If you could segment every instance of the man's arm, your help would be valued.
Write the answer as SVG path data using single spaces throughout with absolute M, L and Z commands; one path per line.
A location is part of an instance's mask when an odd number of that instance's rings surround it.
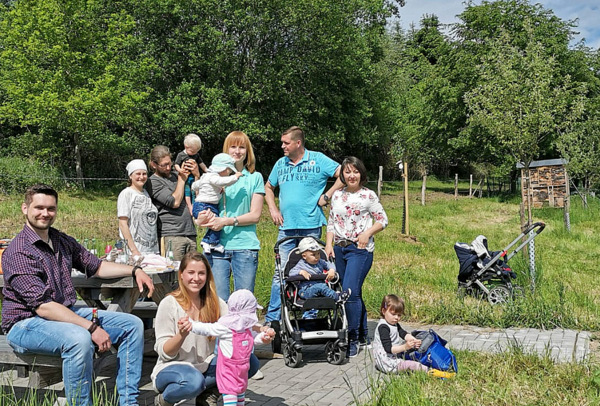
M 186 171 L 178 172 L 176 188 L 173 192 L 165 186 L 162 180 L 150 178 L 148 182 L 152 183 L 148 189 L 151 198 L 163 206 L 170 208 L 178 208 L 181 204 L 184 198 L 185 182 L 187 178 Z
M 100 266 L 94 276 L 101 278 L 114 278 L 127 276 L 131 276 L 133 269 L 130 265 L 120 264 L 113 262 L 102 261 Z M 154 291 L 154 287 L 152 279 L 144 272 L 142 268 L 137 268 L 135 271 L 135 279 L 141 294 L 143 291 L 145 285 L 149 290 L 148 297 L 151 297 Z
M 275 196 L 274 192 L 275 188 L 268 180 L 265 186 L 265 199 L 267 203 L 271 217 L 275 225 L 282 226 L 284 220 L 281 213 L 278 208 L 275 202 Z
M 319 198 L 318 205 L 322 207 L 328 204 L 328 203 L 332 196 L 335 191 L 341 189 L 344 185 L 341 180 L 339 176 L 340 174 L 341 166 L 338 166 L 338 167 L 334 175 L 336 179 L 336 180 L 330 189 L 325 192 L 324 195 L 327 195 L 328 199 L 327 200 L 322 196 Z

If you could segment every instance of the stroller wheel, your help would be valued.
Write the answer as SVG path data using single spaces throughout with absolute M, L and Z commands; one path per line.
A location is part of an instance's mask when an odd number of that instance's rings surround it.
M 283 353 L 285 365 L 289 367 L 294 368 L 298 367 L 302 362 L 302 355 L 301 351 L 296 349 L 293 344 L 291 344 L 287 341 L 282 345 L 283 349 Z
M 506 286 L 499 285 L 490 289 L 488 296 L 488 301 L 493 305 L 505 303 L 510 300 L 511 296 L 511 292 Z
M 334 342 L 328 342 L 326 346 L 327 356 L 327 360 L 330 364 L 337 365 L 341 365 L 346 359 L 346 349 L 338 345 L 338 341 Z

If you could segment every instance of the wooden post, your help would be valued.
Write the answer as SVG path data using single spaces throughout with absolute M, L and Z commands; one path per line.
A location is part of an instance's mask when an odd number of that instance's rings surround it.
M 458 175 L 456 172 L 455 176 L 454 189 L 454 197 L 456 201 L 458 198 Z
M 408 193 L 408 164 L 404 160 L 403 169 L 404 193 L 403 221 L 402 228 L 402 234 L 409 235 L 409 208 L 408 204 L 409 200 Z
M 377 195 L 380 200 L 381 197 L 382 184 L 383 172 L 383 166 L 379 166 L 379 174 L 377 186 Z
M 473 176 L 474 175 L 470 174 L 469 187 L 469 197 L 472 198 L 473 196 L 472 185 L 473 187 Z

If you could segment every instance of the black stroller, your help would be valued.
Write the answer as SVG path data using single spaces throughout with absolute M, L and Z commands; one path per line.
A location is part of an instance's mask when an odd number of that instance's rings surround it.
M 492 305 L 506 302 L 522 293 L 522 289 L 511 282 L 518 276 L 506 263 L 527 244 L 543 231 L 546 225 L 542 222 L 537 222 L 526 229 L 502 251 L 488 252 L 487 238 L 482 235 L 478 236 L 470 245 L 465 243 L 456 243 L 454 247 L 460 266 L 458 278 L 458 289 L 459 295 L 469 294 L 480 297 L 485 296 Z M 509 254 L 508 251 L 526 235 L 530 236 Z
M 347 341 L 347 323 L 344 306 L 333 299 L 325 297 L 310 298 L 303 301 L 298 295 L 298 287 L 301 281 L 306 280 L 301 276 L 289 277 L 289 273 L 302 257 L 297 248 L 290 252 L 284 269 L 281 265 L 281 258 L 279 252 L 279 246 L 283 243 L 290 240 L 300 240 L 307 237 L 303 236 L 293 236 L 284 238 L 276 242 L 274 249 L 276 261 L 276 270 L 280 277 L 281 299 L 281 322 L 271 322 L 271 326 L 276 330 L 277 334 L 272 343 L 273 351 L 277 353 L 283 353 L 285 364 L 289 367 L 296 368 L 302 363 L 302 349 L 305 344 L 325 344 L 326 348 L 327 361 L 332 364 L 338 365 L 343 363 L 346 359 Z M 316 319 L 303 319 L 303 312 L 316 308 L 318 314 Z M 329 282 L 331 288 L 337 291 L 341 291 L 341 283 L 337 280 Z M 325 251 L 321 248 L 320 253 L 322 259 L 326 260 Z M 315 239 L 321 246 L 325 245 L 321 240 Z M 314 275 L 310 280 L 315 280 Z

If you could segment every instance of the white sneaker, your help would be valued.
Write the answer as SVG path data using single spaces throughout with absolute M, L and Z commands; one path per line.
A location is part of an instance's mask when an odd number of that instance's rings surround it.
M 215 244 L 217 245 L 212 245 L 210 246 L 210 250 L 215 251 L 221 253 L 223 253 L 225 250 L 223 245 L 221 244 Z
M 264 378 L 264 374 L 259 369 L 251 378 L 251 379 L 256 380 L 262 380 Z
M 208 243 L 204 242 L 201 242 L 200 244 L 202 248 L 204 253 L 206 254 L 210 254 L 211 252 L 211 247 Z

